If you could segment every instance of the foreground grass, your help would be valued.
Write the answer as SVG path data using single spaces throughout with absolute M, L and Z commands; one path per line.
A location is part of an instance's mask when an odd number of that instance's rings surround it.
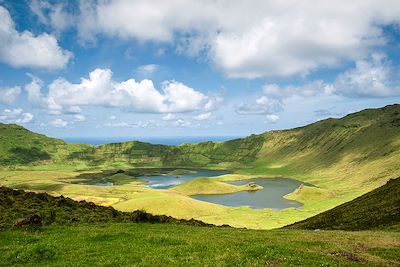
M 186 265 L 197 266 L 249 266 L 256 265 L 279 266 L 355 266 L 361 264 L 369 266 L 378 266 L 399 265 L 400 251 L 400 232 L 371 231 L 359 232 L 282 230 L 264 231 L 202 227 L 163 224 L 123 224 L 101 224 L 66 227 L 54 226 L 35 231 L 10 229 L 0 231 L 0 265 L 7 266 L 23 264 L 33 266 L 78 266 L 87 265 L 130 266 L 134 265 L 151 266 L 182 266 Z

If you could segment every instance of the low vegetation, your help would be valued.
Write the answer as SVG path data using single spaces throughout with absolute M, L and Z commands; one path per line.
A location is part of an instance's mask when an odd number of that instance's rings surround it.
M 107 224 L 82 224 L 75 226 L 57 226 L 45 227 L 39 231 L 11 230 L 0 231 L 0 265 L 57 266 L 191 266 L 361 266 L 398 266 L 400 255 L 400 232 L 373 231 L 359 232 L 284 230 L 262 231 L 164 224 L 146 224 L 109 223 Z
M 213 226 L 196 220 L 190 220 L 176 219 L 168 216 L 160 215 L 153 215 L 143 211 L 136 211 L 131 213 L 118 211 L 111 207 L 107 207 L 96 205 L 91 202 L 82 201 L 78 202 L 62 196 L 55 197 L 45 193 L 26 192 L 22 190 L 15 190 L 4 187 L 0 187 L 0 228 L 8 228 L 12 226 L 28 227 L 38 227 L 44 225 L 73 225 L 85 223 L 115 223 L 119 222 L 152 223 L 173 223 L 194 225 L 201 226 Z
M 207 178 L 196 178 L 198 179 L 191 180 L 183 184 L 176 186 L 171 189 L 182 193 L 188 195 L 199 195 L 222 194 L 230 194 L 239 192 L 244 191 L 256 191 L 262 189 L 263 187 L 253 183 L 244 185 L 236 186 L 238 185 L 233 185 L 213 179 Z
M 299 229 L 313 229 L 336 230 L 358 230 L 377 229 L 395 227 L 400 228 L 400 178 L 390 180 L 386 185 L 385 185 L 355 199 L 339 206 L 308 219 L 286 227 L 286 228 Z
M 272 266 L 357 266 L 361 264 L 369 266 L 396 266 L 400 264 L 400 232 L 395 230 L 366 231 L 356 232 L 293 230 L 282 230 L 260 231 L 211 226 L 195 220 L 178 220 L 165 216 L 156 216 L 143 212 L 124 213 L 111 208 L 98 206 L 92 203 L 73 201 L 67 198 L 14 190 L 0 187 L 0 201 L 7 204 L 0 206 L 0 265 L 15 266 L 19 265 L 38 266 L 72 266 L 95 265 L 130 266 L 134 265 L 147 266 L 175 266 L 180 265 L 203 266 L 257 266 L 261 265 Z M 39 216 L 39 220 L 35 220 L 33 215 Z

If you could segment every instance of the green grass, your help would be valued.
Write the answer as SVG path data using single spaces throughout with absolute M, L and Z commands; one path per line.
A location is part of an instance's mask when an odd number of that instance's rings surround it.
M 203 226 L 212 226 L 200 221 L 192 220 L 187 220 L 177 219 L 163 215 L 154 215 L 138 210 L 134 212 L 122 212 L 110 207 L 99 206 L 91 202 L 82 201 L 78 202 L 68 198 L 52 196 L 46 193 L 42 193 L 26 192 L 22 190 L 15 190 L 4 187 L 0 187 L 0 228 L 10 228 L 20 219 L 27 219 L 34 215 L 40 217 L 40 222 L 32 226 L 51 225 L 73 225 L 85 223 L 94 223 L 105 222 L 109 223 L 122 222 L 139 222 L 187 224 Z M 30 227 L 32 223 L 30 223 L 25 226 Z
M 230 194 L 245 191 L 256 191 L 262 189 L 263 187 L 258 185 L 252 186 L 248 185 L 244 185 L 238 186 L 225 183 L 212 178 L 196 178 L 180 185 L 171 188 L 171 189 L 182 193 L 186 195 L 203 195 L 208 194 L 206 195 L 215 194 Z
M 32 266 L 193 266 L 360 266 L 395 266 L 400 264 L 400 232 L 378 231 L 355 232 L 283 230 L 263 231 L 201 227 L 161 224 L 117 224 L 104 224 L 69 226 L 50 226 L 37 231 L 9 230 L 0 231 L 0 265 L 5 266 L 27 265 Z
M 330 210 L 303 221 L 299 222 L 287 227 L 297 229 L 316 229 L 339 230 L 360 230 L 392 227 L 393 226 L 400 225 L 400 177 L 389 181 L 387 184 L 368 193 L 356 199 L 341 205 Z

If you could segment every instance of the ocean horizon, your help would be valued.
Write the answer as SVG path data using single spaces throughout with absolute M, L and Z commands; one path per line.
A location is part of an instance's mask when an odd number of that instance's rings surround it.
M 132 141 L 137 141 L 155 144 L 175 146 L 178 146 L 182 144 L 195 144 L 209 141 L 216 142 L 220 142 L 244 137 L 242 136 L 184 136 L 182 137 L 62 137 L 60 138 L 69 144 L 81 144 L 100 145 L 112 143 L 118 143 Z

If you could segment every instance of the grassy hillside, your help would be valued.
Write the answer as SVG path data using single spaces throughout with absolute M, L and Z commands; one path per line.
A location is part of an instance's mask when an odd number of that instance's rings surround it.
M 362 230 L 378 228 L 382 228 L 400 225 L 400 178 L 391 180 L 385 185 L 351 201 L 341 205 L 331 210 L 324 212 L 306 220 L 293 224 L 285 228 L 302 229 L 314 229 L 337 230 Z
M 27 219 L 26 226 L 38 226 L 29 221 L 31 216 L 35 215 L 39 216 L 40 221 L 39 225 L 73 225 L 85 223 L 106 223 L 129 222 L 168 223 L 173 223 L 203 226 L 213 226 L 202 222 L 194 220 L 180 220 L 165 216 L 157 216 L 141 211 L 130 212 L 132 213 L 118 211 L 111 207 L 107 207 L 96 205 L 91 202 L 82 201 L 78 202 L 62 196 L 56 197 L 50 195 L 46 193 L 42 193 L 26 192 L 22 190 L 15 190 L 4 187 L 0 187 L 0 228 L 13 226 L 19 219 Z
M 285 230 L 259 231 L 221 227 L 198 227 L 207 225 L 197 221 L 178 220 L 164 216 L 153 216 L 144 212 L 124 213 L 110 208 L 98 206 L 88 202 L 76 202 L 66 198 L 13 190 L 8 188 L 0 187 L 0 206 L 0 266 L 79 266 L 88 265 L 131 266 L 135 265 L 146 266 L 257 266 L 261 265 L 272 266 L 357 266 L 361 264 L 369 266 L 396 266 L 400 264 L 400 231 L 372 231 L 356 232 Z M 28 218 L 33 214 L 41 215 L 42 224 L 21 225 L 19 218 Z M 13 226 L 16 220 L 20 227 Z
M 57 139 L 48 137 L 44 135 L 35 133 L 15 124 L 4 124 L 0 123 L 0 166 L 4 167 L 17 165 L 24 166 L 32 164 L 38 165 L 43 164 L 50 164 L 58 162 L 64 162 L 67 156 L 77 150 L 81 150 L 89 146 L 86 145 L 67 145 L 64 141 Z

